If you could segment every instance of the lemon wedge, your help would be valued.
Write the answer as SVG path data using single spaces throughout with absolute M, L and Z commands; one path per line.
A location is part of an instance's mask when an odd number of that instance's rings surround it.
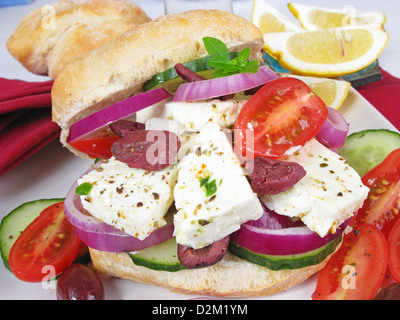
M 292 13 L 300 22 L 303 28 L 311 31 L 332 28 L 351 26 L 356 26 L 370 24 L 380 24 L 384 25 L 386 21 L 386 17 L 384 13 L 380 12 L 361 12 L 357 11 L 351 6 L 346 6 L 341 9 L 327 8 L 305 5 L 294 3 L 289 3 L 288 8 Z
M 286 76 L 298 78 L 307 84 L 312 90 L 316 94 L 323 100 L 326 105 L 336 110 L 340 108 L 343 103 L 348 95 L 352 83 L 342 80 L 330 79 L 326 78 L 314 77 L 303 76 L 288 74 L 282 74 L 282 76 Z
M 272 6 L 263 0 L 254 0 L 253 5 L 251 18 L 251 22 L 263 32 L 261 33 L 279 32 L 294 31 L 301 30 L 300 26 L 293 22 Z
M 376 60 L 388 42 L 388 35 L 381 24 L 369 24 L 364 26 L 332 28 L 316 31 L 304 31 L 272 33 L 264 33 L 263 36 L 265 44 L 264 49 L 268 53 L 277 59 L 282 66 L 295 74 L 325 77 L 335 77 L 356 72 L 368 66 Z

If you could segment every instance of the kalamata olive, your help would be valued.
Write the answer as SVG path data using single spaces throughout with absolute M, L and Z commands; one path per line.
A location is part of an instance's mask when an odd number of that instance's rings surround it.
M 95 271 L 87 265 L 75 263 L 65 269 L 59 278 L 57 284 L 56 294 L 58 300 L 104 300 L 105 298 L 103 283 Z
M 379 292 L 375 298 L 375 300 L 400 300 L 400 283 L 395 283 L 385 288 L 380 291 Z
M 210 245 L 200 249 L 194 249 L 190 247 L 178 244 L 178 258 L 183 266 L 189 269 L 202 268 L 213 265 L 221 260 L 224 256 L 228 250 L 230 237 L 229 235 L 224 238 L 211 244 Z

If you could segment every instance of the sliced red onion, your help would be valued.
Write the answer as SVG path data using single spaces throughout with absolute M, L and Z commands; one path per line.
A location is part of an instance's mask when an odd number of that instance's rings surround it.
M 167 99 L 171 97 L 171 94 L 163 88 L 159 88 L 150 91 L 144 92 L 113 104 L 90 115 L 82 119 L 71 125 L 69 135 L 67 139 L 68 143 L 85 136 L 89 136 L 98 131 L 105 129 L 110 124 L 119 120 L 132 118 L 135 113 L 147 107 Z
M 337 229 L 335 234 L 330 234 L 322 238 L 303 224 L 291 221 L 288 217 L 279 216 L 279 218 L 275 217 L 276 213 L 271 214 L 264 206 L 264 215 L 258 220 L 249 222 L 242 224 L 240 229 L 231 235 L 231 240 L 243 247 L 260 254 L 277 255 L 287 255 L 304 253 L 321 247 L 332 241 L 341 234 L 348 224 L 350 219 L 345 222 Z M 268 221 L 270 217 L 273 221 Z
M 260 202 L 263 208 L 263 215 L 257 220 L 251 220 L 246 223 L 248 225 L 263 229 L 280 229 L 296 227 L 301 227 L 305 224 L 300 220 L 293 220 L 286 216 L 278 214 L 274 211 L 267 208 L 263 202 Z
M 68 220 L 74 227 L 79 238 L 88 246 L 99 251 L 122 252 L 136 251 L 162 243 L 172 237 L 174 228 L 171 214 L 166 225 L 152 232 L 148 237 L 143 240 L 138 239 L 112 226 L 100 221 L 91 215 L 85 214 L 82 206 L 80 197 L 74 192 L 79 183 L 76 180 L 68 192 L 64 202 L 64 208 L 65 214 Z M 92 168 L 85 173 L 89 172 Z M 94 168 L 100 165 L 98 164 Z
M 192 101 L 201 100 L 224 96 L 243 91 L 262 85 L 272 80 L 279 78 L 279 75 L 274 72 L 267 66 L 261 66 L 257 73 L 242 73 L 224 77 L 195 82 L 185 83 L 181 84 L 178 88 L 173 99 L 175 101 Z
M 340 148 L 344 145 L 349 129 L 349 125 L 344 117 L 336 110 L 328 106 L 328 118 L 319 132 L 316 137 L 319 141 L 328 147 L 333 148 Z

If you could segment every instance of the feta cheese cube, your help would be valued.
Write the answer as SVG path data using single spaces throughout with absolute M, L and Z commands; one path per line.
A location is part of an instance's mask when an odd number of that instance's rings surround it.
M 139 111 L 136 115 L 136 121 L 144 123 L 152 118 L 167 118 L 175 121 L 186 131 L 200 131 L 204 125 L 210 122 L 215 122 L 223 129 L 228 127 L 234 125 L 240 111 L 247 100 L 239 100 L 241 101 L 231 100 L 224 101 L 216 100 L 211 101 L 189 102 L 169 102 L 165 104 L 158 104 Z
M 176 183 L 178 170 L 176 165 L 172 165 L 162 170 L 151 172 L 140 169 L 131 168 L 126 164 L 117 160 L 113 157 L 96 168 L 77 180 L 79 184 L 87 182 L 93 186 L 88 195 L 81 196 L 81 201 L 84 208 L 92 215 L 98 219 L 119 229 L 141 240 L 145 239 L 152 231 L 165 225 L 164 215 L 166 214 L 173 201 L 173 190 Z
M 252 190 L 228 139 L 216 124 L 207 124 L 200 132 L 196 139 L 192 152 L 182 159 L 178 166 L 179 170 L 177 183 L 174 190 L 175 204 L 178 211 L 175 215 L 174 220 L 175 229 L 174 234 L 178 243 L 199 249 L 221 239 L 239 229 L 240 225 L 250 220 L 258 219 L 263 213 L 262 207 L 257 196 Z
M 288 157 L 287 161 L 292 161 L 301 164 L 307 173 L 297 184 L 287 191 L 274 195 L 262 195 L 260 198 L 268 208 L 273 209 L 276 213 L 292 217 L 298 217 L 311 229 L 323 237 L 330 232 L 335 232 L 336 227 L 352 216 L 362 205 L 367 196 L 370 189 L 364 186 L 358 173 L 339 155 L 320 144 L 317 140 L 314 139 L 308 143 L 299 151 Z

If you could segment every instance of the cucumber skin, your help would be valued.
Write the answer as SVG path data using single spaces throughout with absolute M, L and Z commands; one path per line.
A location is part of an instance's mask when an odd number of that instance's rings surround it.
M 159 271 L 176 272 L 181 270 L 186 269 L 183 265 L 179 263 L 174 265 L 162 264 L 158 262 L 154 262 L 144 259 L 140 257 L 135 257 L 135 255 L 128 253 L 134 264 L 138 266 L 142 266 L 153 270 Z
M 369 171 L 383 161 L 389 153 L 398 148 L 400 148 L 400 133 L 386 129 L 368 129 L 350 134 L 347 138 L 344 146 L 338 149 L 339 154 L 347 161 L 352 168 L 356 170 L 358 174 L 362 177 Z
M 174 237 L 158 245 L 151 247 L 135 252 L 128 252 L 128 254 L 132 260 L 135 265 L 146 267 L 150 269 L 160 271 L 175 272 L 181 270 L 186 269 L 180 262 L 177 256 L 177 244 Z M 159 251 L 165 254 L 165 251 L 172 256 L 162 256 Z
M 231 241 L 229 247 L 230 252 L 239 257 L 250 262 L 267 268 L 271 270 L 276 271 L 287 269 L 298 269 L 309 266 L 319 264 L 335 251 L 337 247 L 342 241 L 342 235 L 341 235 L 322 247 L 305 253 L 293 255 L 268 255 L 256 253 L 238 245 L 235 242 Z
M 45 199 L 35 200 L 22 204 L 13 210 L 4 217 L 1 222 L 0 227 L 0 249 L 1 255 L 5 268 L 11 271 L 9 265 L 9 250 L 5 252 L 8 241 L 3 239 L 4 237 L 3 233 L 9 233 L 8 223 L 12 223 L 13 216 L 17 215 L 22 210 L 29 209 L 29 206 L 32 206 L 41 202 L 48 204 L 43 206 L 43 210 L 49 206 L 56 203 L 62 202 L 66 199 L 62 198 L 53 198 L 51 199 Z M 18 229 L 21 233 L 26 227 L 26 226 L 30 224 L 34 219 L 30 220 L 25 226 L 15 226 L 15 229 Z M 11 240 L 14 244 L 17 238 L 16 238 Z M 40 211 L 37 215 L 35 218 L 42 212 Z M 11 250 L 11 245 L 10 248 Z

